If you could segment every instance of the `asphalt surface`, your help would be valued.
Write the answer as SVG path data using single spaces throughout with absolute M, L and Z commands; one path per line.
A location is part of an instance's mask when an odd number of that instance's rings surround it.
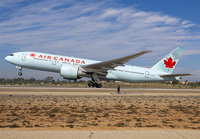
M 50 130 L 45 131 L 41 130 L 40 131 L 14 130 L 0 130 L 1 139 L 91 139 L 106 139 L 110 138 L 117 139 L 199 139 L 200 137 L 200 131 L 198 130 L 163 130 L 159 129 L 157 130 L 139 130 L 123 131 L 125 130 L 119 131 L 105 131 L 97 130 L 81 131 L 83 130 L 77 131 L 73 131 L 58 130 L 54 131 Z
M 78 96 L 88 96 L 86 95 L 93 96 L 114 96 L 112 95 L 119 96 L 200 96 L 200 89 L 161 89 L 143 88 L 136 88 L 138 89 L 132 88 L 133 89 L 129 88 L 128 89 L 124 88 L 121 89 L 120 94 L 117 93 L 117 89 L 115 88 L 73 88 L 53 87 L 0 87 L 0 95 L 50 95 L 55 95 Z

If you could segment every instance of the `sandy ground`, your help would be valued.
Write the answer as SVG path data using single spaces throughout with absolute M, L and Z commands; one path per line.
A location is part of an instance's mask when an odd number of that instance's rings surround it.
M 107 89 L 103 88 L 99 89 L 89 88 L 53 88 L 49 87 L 45 88 L 37 87 L 0 87 L 0 130 L 1 138 L 51 138 L 63 138 L 67 135 L 68 138 L 108 138 L 112 137 L 119 138 L 170 138 L 200 138 L 200 89 L 121 89 L 121 94 L 116 94 L 116 89 Z

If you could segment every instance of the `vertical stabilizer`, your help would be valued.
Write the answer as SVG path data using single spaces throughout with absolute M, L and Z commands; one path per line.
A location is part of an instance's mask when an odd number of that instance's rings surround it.
M 172 73 L 175 68 L 175 67 L 177 64 L 181 55 L 183 54 L 181 53 L 185 50 L 184 49 L 183 47 L 177 47 L 176 49 L 169 54 L 155 65 L 151 68 L 151 69 L 160 71 L 168 73 Z

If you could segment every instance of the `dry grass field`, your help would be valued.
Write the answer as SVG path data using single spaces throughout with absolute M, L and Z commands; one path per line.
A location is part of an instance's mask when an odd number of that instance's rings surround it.
M 152 129 L 156 128 L 163 129 L 193 129 L 200 130 L 200 90 L 146 90 L 123 90 L 128 94 L 114 94 L 115 89 L 85 89 L 47 88 L 4 88 L 3 86 L 0 90 L 0 128 L 3 129 L 11 128 L 46 129 L 96 129 L 101 130 L 136 129 Z M 152 95 L 153 93 L 158 95 Z M 177 95 L 172 95 L 173 93 Z

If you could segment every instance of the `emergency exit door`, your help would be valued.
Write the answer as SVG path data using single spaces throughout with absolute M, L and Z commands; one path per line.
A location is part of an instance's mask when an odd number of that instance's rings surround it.
M 146 71 L 145 74 L 145 78 L 149 78 L 149 71 Z

